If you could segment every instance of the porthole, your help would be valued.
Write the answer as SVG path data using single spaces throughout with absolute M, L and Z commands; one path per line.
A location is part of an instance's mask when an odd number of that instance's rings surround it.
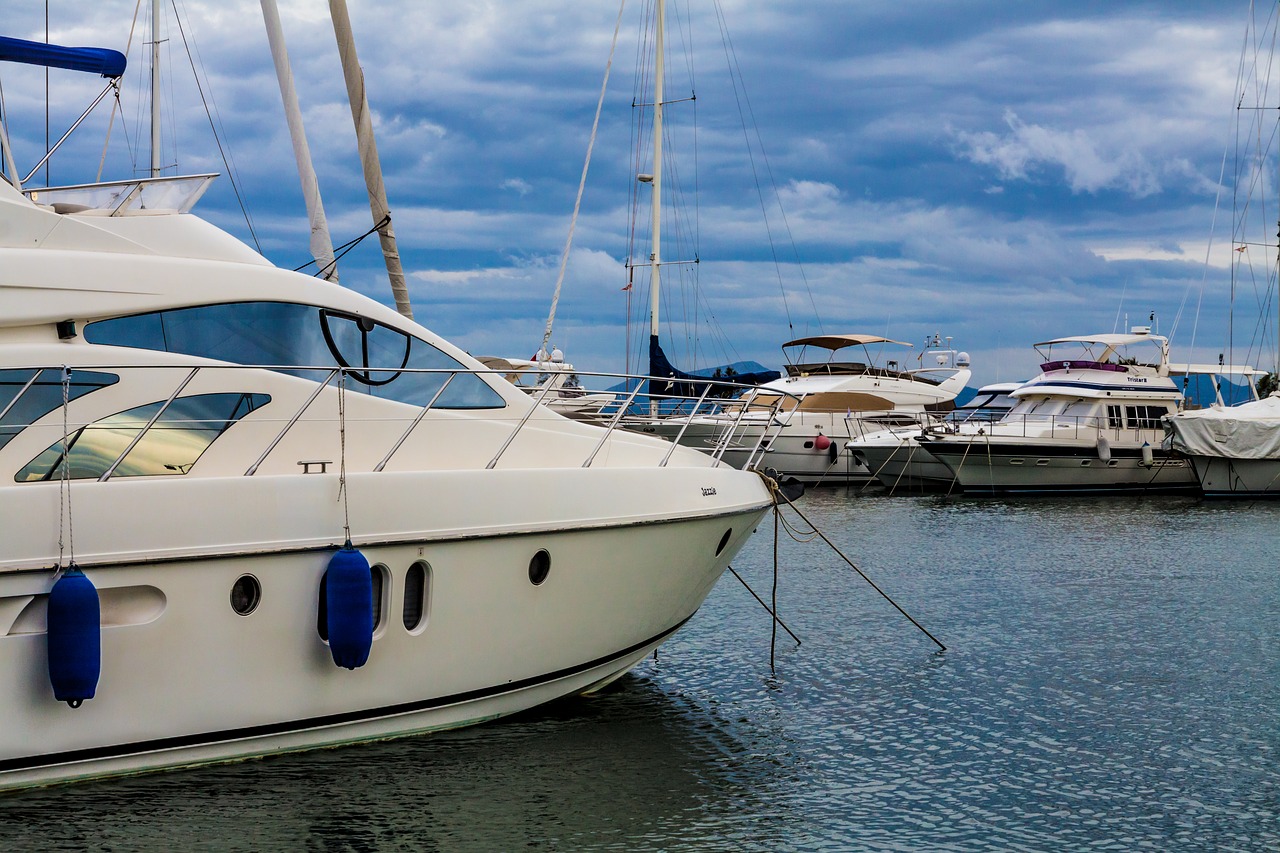
M 545 581 L 549 574 L 551 563 L 551 558 L 548 552 L 545 549 L 537 551 L 531 559 L 529 565 L 528 574 L 530 582 L 535 585 L 540 585 Z
M 423 627 L 427 611 L 430 567 L 426 563 L 419 561 L 410 566 L 405 576 L 402 621 L 406 630 L 413 632 Z
M 715 556 L 718 557 L 723 552 L 727 545 L 733 532 L 731 527 L 724 532 L 715 550 Z
M 371 575 L 373 622 L 373 628 L 376 633 L 382 626 L 382 620 L 384 608 L 384 592 L 388 585 L 384 582 L 389 573 L 387 567 L 381 564 L 372 565 L 370 571 Z
M 243 575 L 233 584 L 230 594 L 230 603 L 234 612 L 241 616 L 247 616 L 255 610 L 260 602 L 261 596 L 261 589 L 259 581 L 251 575 Z
M 1081 467 L 1090 467 L 1092 460 L 1088 459 L 1084 459 L 1080 461 Z

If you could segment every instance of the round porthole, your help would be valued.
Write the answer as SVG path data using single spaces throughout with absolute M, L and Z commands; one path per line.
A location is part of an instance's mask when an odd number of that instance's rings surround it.
M 258 580 L 251 575 L 243 575 L 235 582 L 230 593 L 230 603 L 235 613 L 242 616 L 247 616 L 255 610 L 261 600 L 261 588 Z
M 727 545 L 732 534 L 732 528 L 728 528 L 724 533 L 719 541 L 715 551 L 715 556 L 719 556 L 723 552 Z
M 551 563 L 551 558 L 549 554 L 546 550 L 540 550 L 530 559 L 528 574 L 530 582 L 535 585 L 540 585 L 545 581 L 549 574 Z

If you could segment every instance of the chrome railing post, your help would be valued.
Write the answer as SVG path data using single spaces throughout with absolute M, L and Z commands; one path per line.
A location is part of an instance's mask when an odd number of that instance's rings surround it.
M 133 438 L 102 475 L 98 478 L 98 482 L 105 482 L 110 478 L 126 456 L 131 452 L 172 403 L 202 368 L 197 366 L 190 371 L 147 423 Z M 70 464 L 65 458 L 61 461 L 64 466 Z
M 551 383 L 547 383 L 532 405 L 499 449 L 495 455 L 486 466 L 486 470 L 493 469 L 501 457 L 543 401 L 551 389 Z
M 605 432 L 581 467 L 585 468 L 590 466 L 597 454 L 616 427 L 625 412 L 629 408 L 642 387 L 650 381 L 647 377 L 639 381 L 634 389 L 623 404 L 618 410 L 605 428 Z
M 665 467 L 669 459 L 690 425 L 695 415 L 698 411 L 708 395 L 712 386 L 712 382 L 708 382 L 705 387 L 703 392 L 688 415 L 676 436 L 671 442 L 671 446 L 659 464 L 659 467 Z
M 312 393 L 288 422 L 282 430 L 244 474 L 251 477 L 267 457 L 302 416 L 312 403 L 329 384 L 342 368 L 333 368 L 325 380 Z
M 391 458 L 399 449 L 411 433 L 424 418 L 457 375 L 457 371 L 452 371 L 425 407 L 421 409 L 408 427 L 373 470 L 376 473 L 382 471 Z

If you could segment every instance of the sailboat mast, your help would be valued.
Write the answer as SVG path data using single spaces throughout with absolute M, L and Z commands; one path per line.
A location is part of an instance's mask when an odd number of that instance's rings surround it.
M 152 177 L 159 177 L 161 172 L 160 110 L 159 106 L 160 96 L 160 16 L 161 0 L 152 0 L 151 7 L 151 103 L 150 126 L 150 173 Z
M 348 93 L 373 220 L 376 225 L 397 310 L 411 320 L 413 315 L 394 234 L 364 85 L 364 79 L 356 53 L 345 0 L 329 0 L 331 15 Z
M 307 140 L 276 1 L 272 0 L 261 0 L 263 15 L 277 76 L 310 225 L 310 249 L 322 277 L 327 281 L 338 283 L 338 274 L 331 239 Z
M 651 301 L 651 337 L 659 336 L 659 312 L 661 245 L 661 207 L 664 71 L 665 0 L 656 0 L 655 78 L 654 84 L 653 132 L 652 212 L 651 283 L 650 291 Z

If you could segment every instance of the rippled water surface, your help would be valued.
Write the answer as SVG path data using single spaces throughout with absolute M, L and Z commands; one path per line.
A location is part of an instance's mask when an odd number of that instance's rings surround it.
M 435 736 L 0 797 L 0 849 L 333 850 L 1280 850 L 1280 506 L 1172 499 L 1003 501 L 865 496 L 829 489 L 808 494 L 799 506 L 862 569 L 949 648 L 942 653 L 820 541 L 777 540 L 779 613 L 804 644 L 779 633 L 771 675 L 769 618 L 733 575 L 725 575 L 699 614 L 668 645 L 601 696 L 574 699 L 495 724 Z M 767 521 L 734 566 L 766 600 L 773 584 L 774 523 Z

